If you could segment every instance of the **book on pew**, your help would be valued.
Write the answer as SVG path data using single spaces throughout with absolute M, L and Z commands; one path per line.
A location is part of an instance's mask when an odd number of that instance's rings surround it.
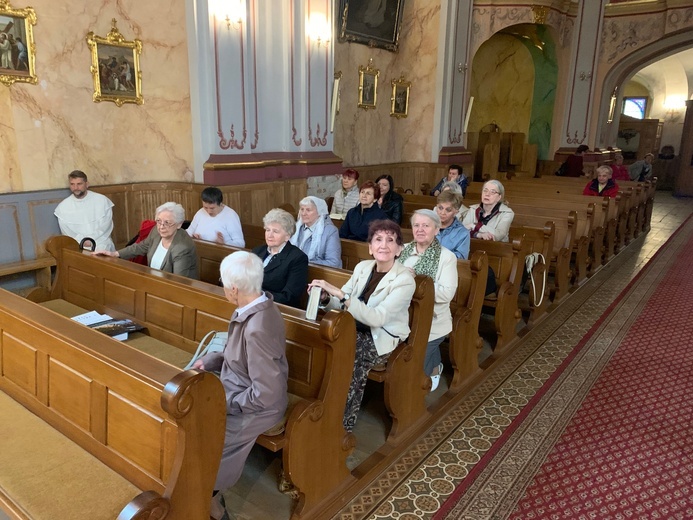
M 102 333 L 121 341 L 127 340 L 130 332 L 140 331 L 143 327 L 128 319 L 115 319 L 108 315 L 99 313 L 94 311 L 73 317 L 72 319 Z
M 310 291 L 309 296 L 306 312 L 306 319 L 315 321 L 317 317 L 318 310 L 320 302 L 321 292 L 321 287 L 313 286 Z

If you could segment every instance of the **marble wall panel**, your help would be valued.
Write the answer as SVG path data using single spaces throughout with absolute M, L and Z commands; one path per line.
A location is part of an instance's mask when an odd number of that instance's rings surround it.
M 345 165 L 379 164 L 396 162 L 432 160 L 432 138 L 434 118 L 440 3 L 423 0 L 406 0 L 404 9 L 399 51 L 395 53 L 354 43 L 335 43 L 335 70 L 342 72 L 340 103 L 340 111 L 335 121 L 334 152 L 343 159 Z M 377 108 L 366 110 L 357 107 L 358 93 L 358 67 L 367 65 L 372 57 L 374 67 L 380 70 L 377 91 Z M 409 114 L 407 118 L 399 119 L 390 116 L 391 81 L 403 75 L 411 84 Z
M 66 185 L 66 174 L 73 169 L 83 169 L 88 175 L 92 184 L 119 183 L 143 180 L 192 180 L 192 156 L 190 95 L 184 0 L 165 2 L 139 2 L 135 0 L 101 0 L 96 2 L 36 0 L 32 4 L 39 18 L 35 28 L 37 85 L 16 84 L 9 87 L 0 86 L 0 119 L 3 129 L 0 140 L 0 167 L 5 174 L 0 178 L 0 193 L 62 187 Z M 144 106 L 126 105 L 120 108 L 111 102 L 94 103 L 90 53 L 84 38 L 89 31 L 105 37 L 110 29 L 112 18 L 117 18 L 119 31 L 129 40 L 139 38 L 144 42 L 141 60 Z

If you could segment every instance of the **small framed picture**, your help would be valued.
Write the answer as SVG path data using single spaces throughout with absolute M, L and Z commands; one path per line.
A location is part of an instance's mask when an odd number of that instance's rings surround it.
M 142 51 L 142 42 L 137 39 L 128 42 L 117 29 L 116 20 L 112 19 L 112 30 L 104 37 L 96 36 L 92 31 L 87 34 L 87 43 L 91 51 L 91 71 L 94 87 L 93 102 L 112 101 L 119 107 L 125 103 L 144 104 L 141 82 L 140 56 Z
M 33 33 L 33 27 L 38 22 L 34 9 L 30 7 L 19 9 L 12 8 L 7 0 L 0 0 L 0 82 L 8 86 L 16 82 L 36 84 L 38 80 L 35 70 L 35 45 Z
M 372 67 L 372 58 L 366 67 L 359 66 L 359 86 L 358 107 L 366 109 L 375 108 L 377 101 L 377 88 L 378 78 L 380 71 Z
M 408 114 L 409 101 L 411 82 L 405 81 L 403 76 L 398 79 L 391 81 L 392 88 L 390 116 L 398 118 L 405 118 Z

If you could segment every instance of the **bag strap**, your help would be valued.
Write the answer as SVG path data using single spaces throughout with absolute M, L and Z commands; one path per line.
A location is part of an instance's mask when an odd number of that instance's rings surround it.
M 545 268 L 543 272 L 543 278 L 539 301 L 537 304 L 537 294 L 535 281 L 533 275 L 533 268 L 536 263 L 540 261 L 545 266 L 546 264 L 544 256 L 540 253 L 534 253 L 526 257 L 526 264 L 529 272 L 533 294 L 533 301 L 535 302 L 535 306 L 539 306 L 542 304 L 545 294 L 545 290 L 547 278 L 547 269 Z
M 208 339 L 214 336 L 218 332 L 213 330 L 205 335 L 200 342 L 195 353 L 192 358 L 190 362 L 186 366 L 184 370 L 191 369 L 194 363 L 201 357 L 206 353 L 208 345 L 207 343 Z

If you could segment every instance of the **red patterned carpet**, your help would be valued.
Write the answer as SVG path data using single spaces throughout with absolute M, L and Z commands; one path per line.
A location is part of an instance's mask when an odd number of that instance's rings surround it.
M 517 489 L 503 497 L 495 495 L 500 502 L 516 496 L 505 515 L 500 507 L 492 518 L 539 519 L 587 518 L 591 519 L 634 518 L 693 519 L 693 278 L 690 274 L 693 255 L 693 237 L 689 234 L 688 242 L 667 263 L 664 272 L 650 272 L 660 280 L 642 299 L 619 333 L 607 340 L 618 346 L 599 374 L 565 428 L 559 431 L 539 459 L 526 480 L 516 479 Z M 486 500 L 493 495 L 493 479 L 478 476 L 488 469 L 483 460 L 475 474 L 458 488 L 435 518 L 474 518 L 461 503 L 460 497 L 473 486 L 486 487 Z M 507 437 L 491 450 L 496 455 L 506 449 L 506 460 L 523 457 L 517 450 L 523 444 L 508 441 L 513 432 L 522 430 L 526 414 L 520 414 L 517 425 L 509 427 Z M 591 337 L 614 312 L 617 300 L 576 348 L 578 352 L 588 341 L 598 341 Z M 550 380 L 537 395 L 538 400 L 551 393 Z M 564 401 L 581 398 L 575 395 L 564 397 Z M 589 374 L 585 373 L 583 381 L 589 382 Z
M 681 252 L 626 334 L 621 344 L 527 490 L 511 518 L 693 518 L 693 339 L 693 279 L 690 275 L 690 261 L 693 257 L 693 239 Z

